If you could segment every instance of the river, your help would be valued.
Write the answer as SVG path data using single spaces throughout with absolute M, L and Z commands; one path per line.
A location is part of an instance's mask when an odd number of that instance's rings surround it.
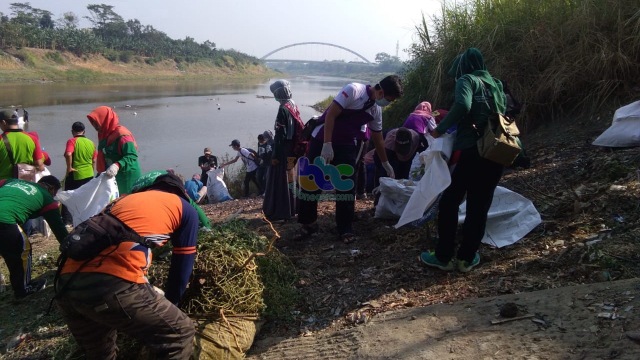
M 71 136 L 71 125 L 76 121 L 85 122 L 86 136 L 97 143 L 97 133 L 89 124 L 86 115 L 99 105 L 112 106 L 118 115 L 121 123 L 132 131 L 138 144 L 139 159 L 143 172 L 158 169 L 172 168 L 188 178 L 191 174 L 201 172 L 196 162 L 205 147 L 210 147 L 214 155 L 235 157 L 236 153 L 228 146 L 233 139 L 239 139 L 243 146 L 257 148 L 257 134 L 273 128 L 278 106 L 269 89 L 270 81 L 260 83 L 217 84 L 212 82 L 156 82 L 118 83 L 105 85 L 91 84 L 67 84 L 45 83 L 0 86 L 2 108 L 24 106 L 28 109 L 30 121 L 28 130 L 39 133 L 42 147 L 51 155 L 52 164 L 48 167 L 52 174 L 60 177 L 64 176 L 65 166 L 63 155 L 66 142 Z M 341 78 L 319 77 L 296 77 L 290 79 L 294 101 L 299 105 L 303 121 L 318 113 L 309 106 L 337 93 L 342 86 L 354 80 Z M 239 170 L 239 162 L 231 167 Z

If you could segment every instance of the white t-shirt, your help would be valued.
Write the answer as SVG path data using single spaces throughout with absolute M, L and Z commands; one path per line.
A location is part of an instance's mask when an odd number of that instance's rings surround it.
M 343 87 L 339 93 L 334 97 L 333 101 L 339 104 L 344 109 L 362 109 L 367 101 L 369 100 L 369 96 L 367 92 L 367 87 L 365 84 L 355 83 L 350 83 Z M 363 126 L 362 132 L 366 131 L 367 125 L 371 131 L 377 132 L 382 131 L 382 109 L 377 105 L 375 104 L 365 111 L 372 115 L 373 120 Z M 323 126 L 317 126 L 314 130 L 312 134 L 315 137 Z
M 239 151 L 238 150 L 238 154 L 246 166 L 246 170 L 247 172 L 251 172 L 257 170 L 258 166 L 256 162 L 252 160 L 251 152 L 245 148 L 241 147 Z

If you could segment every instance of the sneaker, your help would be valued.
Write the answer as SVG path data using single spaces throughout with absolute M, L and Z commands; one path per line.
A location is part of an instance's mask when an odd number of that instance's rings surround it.
M 42 290 L 46 287 L 47 281 L 46 279 L 40 279 L 38 280 L 34 280 L 29 283 L 25 288 L 25 293 L 21 295 L 16 296 L 16 298 L 23 298 L 29 295 L 31 295 Z
M 420 254 L 419 259 L 420 261 L 429 266 L 438 268 L 445 271 L 450 271 L 454 270 L 455 265 L 453 260 L 448 261 L 450 262 L 445 263 L 438 260 L 433 251 L 428 252 L 424 252 Z
M 476 251 L 474 258 L 470 263 L 466 261 L 462 260 L 459 260 L 458 265 L 458 269 L 459 271 L 464 273 L 469 272 L 469 271 L 480 263 L 480 256 Z

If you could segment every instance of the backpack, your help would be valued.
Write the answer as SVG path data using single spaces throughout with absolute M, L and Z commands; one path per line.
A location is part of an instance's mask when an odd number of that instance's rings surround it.
M 293 142 L 292 150 L 295 157 L 298 158 L 306 155 L 307 150 L 310 138 L 310 131 L 308 137 L 306 136 L 305 131 L 306 124 L 303 123 L 300 117 L 300 113 L 297 107 L 293 107 L 290 102 L 286 102 L 284 105 L 294 118 L 294 134 L 292 138 Z
M 239 153 L 243 156 L 242 157 L 254 162 L 256 165 L 260 165 L 261 162 L 257 152 L 253 149 L 249 148 L 244 148 L 247 150 L 253 155 L 253 158 L 249 157 L 245 157 L 241 152 Z

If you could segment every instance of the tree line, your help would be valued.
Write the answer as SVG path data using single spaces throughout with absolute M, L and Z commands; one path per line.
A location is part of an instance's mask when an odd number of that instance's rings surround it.
M 27 47 L 71 52 L 78 56 L 93 54 L 100 54 L 112 61 L 130 62 L 134 56 L 143 57 L 149 65 L 170 58 L 178 63 L 184 62 L 192 63 L 204 60 L 212 61 L 217 66 L 230 66 L 229 57 L 233 59 L 233 64 L 237 65 L 253 63 L 258 65 L 259 59 L 234 50 L 217 49 L 215 43 L 208 40 L 200 44 L 190 37 L 183 39 L 173 39 L 150 25 L 143 25 L 138 19 L 126 20 L 114 11 L 114 6 L 102 4 L 90 4 L 86 6 L 90 15 L 85 17 L 92 25 L 88 28 L 79 28 L 78 25 L 81 18 L 73 12 L 66 12 L 58 19 L 54 20 L 50 11 L 32 7 L 29 3 L 10 3 L 10 15 L 0 14 L 0 48 L 16 48 Z

